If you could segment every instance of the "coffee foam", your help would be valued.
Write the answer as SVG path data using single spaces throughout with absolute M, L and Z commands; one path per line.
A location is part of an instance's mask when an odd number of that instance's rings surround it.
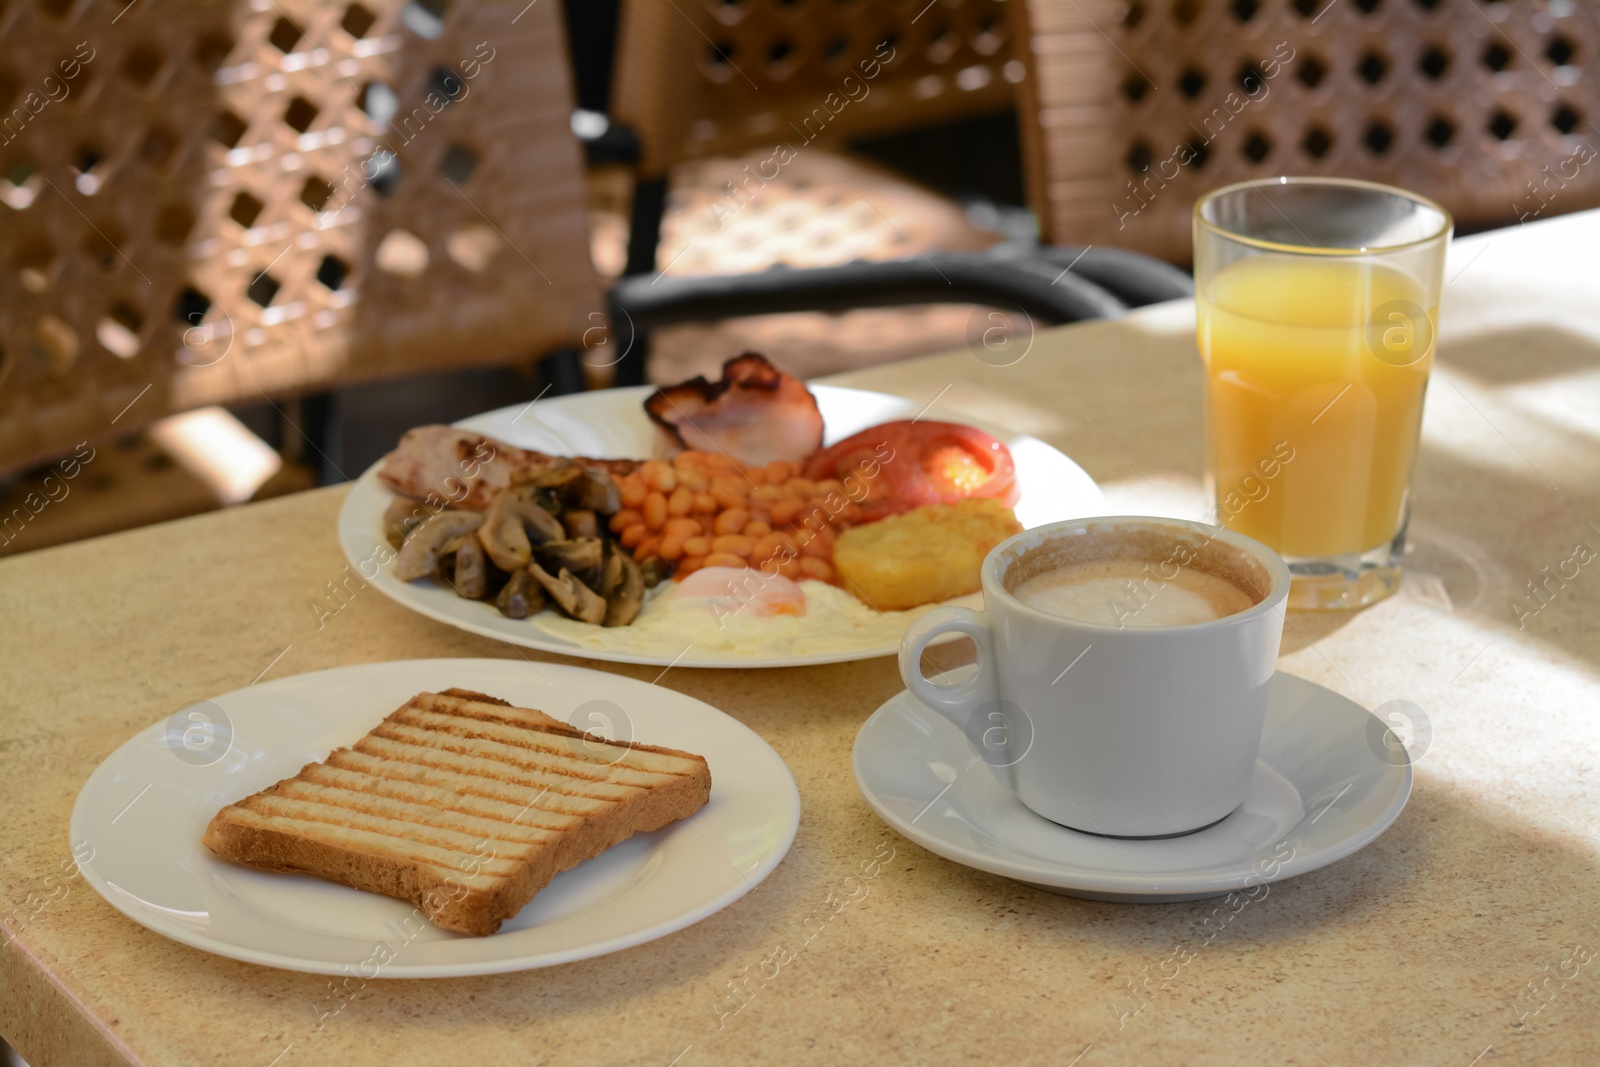
M 1231 616 L 1254 606 L 1252 598 L 1231 583 L 1191 567 L 1167 568 L 1168 578 L 1161 577 L 1154 564 L 1143 560 L 1104 559 L 1070 565 L 1035 576 L 1019 584 L 1013 592 L 1020 601 L 1048 614 L 1097 624 L 1146 628 L 1195 624 Z
M 1089 524 L 1080 531 L 1061 534 L 1005 560 L 1002 586 L 1015 597 L 1023 585 L 1040 576 L 1063 574 L 1065 581 L 1081 580 L 1106 584 L 1126 601 L 1126 614 L 1134 624 L 1161 596 L 1140 600 L 1126 590 L 1126 581 L 1140 582 L 1148 576 L 1156 588 L 1169 591 L 1164 605 L 1142 620 L 1144 625 L 1176 625 L 1232 615 L 1264 601 L 1271 589 L 1271 575 L 1250 553 L 1187 527 L 1162 524 Z M 1096 589 L 1096 603 L 1104 602 L 1107 626 L 1120 624 L 1111 600 Z M 1099 621 L 1072 609 L 1064 613 L 1090 622 Z M 1231 593 L 1244 597 L 1243 605 Z M 1183 580 L 1186 573 L 1197 580 Z

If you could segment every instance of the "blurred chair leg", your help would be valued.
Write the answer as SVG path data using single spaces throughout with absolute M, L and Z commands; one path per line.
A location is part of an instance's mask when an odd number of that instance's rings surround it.
M 632 202 L 627 262 L 623 275 L 654 273 L 656 269 L 656 253 L 666 206 L 667 180 L 663 177 L 636 181 Z
M 280 410 L 286 426 L 282 434 L 282 452 L 287 460 L 303 463 L 317 471 L 317 485 L 334 484 L 348 480 L 341 468 L 342 441 L 338 414 L 337 393 L 321 392 L 303 396 L 286 402 Z
M 612 324 L 625 323 L 624 327 L 613 329 L 612 334 L 618 344 L 622 346 L 622 353 L 614 365 L 613 385 L 619 387 L 633 386 L 645 384 L 649 347 L 649 333 L 638 329 L 617 302 L 614 291 L 606 296 L 608 318 Z
M 625 276 L 655 273 L 657 248 L 666 207 L 667 181 L 664 177 L 638 180 L 635 184 L 631 214 L 627 264 L 623 272 Z M 648 345 L 647 337 L 640 333 L 632 333 L 622 356 L 616 364 L 614 382 L 616 386 L 644 385 Z M 616 304 L 608 298 L 608 306 L 612 322 L 616 324 Z
M 581 351 L 573 347 L 562 347 L 551 350 L 538 364 L 538 373 L 550 395 L 567 395 L 584 391 L 587 385 L 583 369 Z

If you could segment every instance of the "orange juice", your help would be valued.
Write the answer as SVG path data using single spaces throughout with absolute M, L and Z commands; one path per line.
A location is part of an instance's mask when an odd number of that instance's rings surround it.
M 1368 551 L 1391 541 L 1400 526 L 1417 446 L 1437 315 L 1419 282 L 1392 267 L 1355 258 L 1263 254 L 1233 262 L 1215 273 L 1197 297 L 1197 340 L 1207 371 L 1206 406 L 1209 470 L 1213 475 L 1220 523 L 1292 557 L 1321 557 Z

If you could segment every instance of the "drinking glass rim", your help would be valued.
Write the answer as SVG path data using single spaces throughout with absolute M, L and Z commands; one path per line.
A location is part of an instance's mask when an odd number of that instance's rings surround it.
M 1450 211 L 1435 200 L 1399 187 L 1358 179 L 1323 177 L 1301 177 L 1281 176 L 1276 179 L 1248 179 L 1216 189 L 1202 196 L 1194 203 L 1193 216 L 1196 225 L 1216 235 L 1256 249 L 1300 255 L 1331 256 L 1356 256 L 1379 255 L 1417 248 L 1445 239 L 1453 232 L 1454 220 Z M 1345 187 L 1396 196 L 1439 212 L 1443 223 L 1437 232 L 1416 240 L 1386 245 L 1371 245 L 1364 248 L 1330 247 L 1287 244 L 1237 233 L 1205 218 L 1203 211 L 1208 204 L 1224 195 L 1248 189 L 1257 190 L 1264 185 L 1291 185 Z

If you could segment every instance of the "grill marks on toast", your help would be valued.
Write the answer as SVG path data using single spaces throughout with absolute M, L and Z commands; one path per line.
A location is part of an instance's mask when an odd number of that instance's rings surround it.
M 326 856 L 331 867 L 333 854 L 345 850 L 373 860 L 388 859 L 431 867 L 441 874 L 457 875 L 458 854 L 452 850 L 358 827 L 330 824 L 309 823 L 287 832 L 305 845 L 307 850 Z M 285 824 L 296 822 L 241 806 L 226 810 L 229 827 L 255 829 L 264 833 L 285 833 Z M 275 864 L 260 862 L 251 864 L 275 870 L 318 874 L 318 870 L 295 863 Z M 474 881 L 486 886 L 495 881 L 491 874 L 459 872 L 464 881 Z M 215 819 L 207 838 L 216 827 Z
M 462 725 L 454 717 L 432 714 L 407 714 L 410 709 L 403 709 L 404 718 L 392 717 L 373 731 L 374 736 L 504 762 L 519 767 L 556 770 L 576 780 L 644 787 L 663 783 L 668 773 L 642 771 L 623 765 L 625 750 L 616 753 L 620 758 L 611 763 L 597 757 L 612 754 L 593 742 L 563 737 L 547 740 L 548 734 L 494 724 Z M 622 746 L 608 746 L 612 751 Z
M 555 831 L 570 829 L 578 820 L 577 816 L 535 807 L 531 799 L 519 803 L 514 800 L 485 797 L 456 788 L 348 769 L 326 763 L 308 765 L 298 776 L 303 782 L 358 791 L 374 798 L 390 798 L 425 806 L 436 812 L 449 812 L 528 828 Z
M 447 700 L 444 694 L 420 694 L 404 710 L 415 709 L 427 712 L 440 712 L 458 717 L 538 730 L 552 738 L 559 736 L 588 741 L 581 750 L 592 753 L 593 746 L 603 740 L 535 710 L 517 708 L 502 702 L 462 699 L 458 696 Z M 638 770 L 682 774 L 683 752 L 634 742 L 624 746 L 609 742 L 602 742 L 612 746 L 601 758 L 608 763 L 617 763 Z M 446 692 L 460 694 L 459 689 Z
M 541 804 L 559 805 L 558 809 L 581 814 L 599 810 L 605 804 L 623 800 L 638 790 L 625 786 L 570 777 L 560 773 L 542 770 L 531 764 L 520 764 L 457 751 L 443 747 L 416 743 L 409 739 L 397 740 L 378 734 L 386 727 L 380 727 L 355 746 L 356 753 L 379 757 L 382 761 L 411 763 L 455 775 L 474 778 L 474 789 L 497 790 L 505 786 L 531 787 L 542 793 Z
M 204 842 L 223 857 L 272 870 L 304 872 L 411 901 L 440 926 L 469 933 L 490 934 L 559 872 L 638 832 L 653 830 L 697 811 L 709 798 L 710 774 L 703 758 L 671 749 L 615 743 L 578 731 L 544 714 L 467 690 L 419 694 L 348 749 L 339 749 L 295 775 L 220 811 L 207 829 Z
M 394 746 L 391 752 L 379 743 L 378 752 L 343 749 L 329 755 L 326 765 L 343 769 L 363 770 L 390 780 L 424 784 L 457 791 L 463 795 L 529 806 L 530 815 L 536 810 L 565 816 L 578 817 L 603 811 L 606 805 L 626 795 L 622 792 L 610 800 L 570 795 L 534 781 L 532 774 L 525 775 L 529 785 L 472 771 L 472 762 L 424 748 L 409 758 L 406 746 Z M 436 762 L 423 762 L 423 758 L 432 756 Z M 367 745 L 368 737 L 357 748 Z M 459 767 L 448 765 L 452 759 Z
M 560 832 L 531 825 L 521 825 L 516 822 L 466 813 L 454 808 L 436 808 L 428 805 L 378 796 L 356 789 L 325 785 L 301 779 L 281 783 L 275 794 L 280 798 L 358 812 L 369 817 L 392 822 L 396 820 L 436 828 L 469 838 L 469 849 L 479 841 L 501 842 L 514 846 L 545 841 Z
M 469 741 L 482 742 L 485 749 L 514 757 L 534 753 L 559 759 L 567 771 L 581 777 L 606 780 L 615 767 L 639 776 L 654 773 L 672 773 L 637 769 L 622 746 L 601 747 L 586 737 L 546 732 L 533 728 L 485 719 L 434 712 L 407 707 L 394 714 L 386 724 L 392 729 L 408 726 Z M 528 750 L 521 754 L 513 750 Z

